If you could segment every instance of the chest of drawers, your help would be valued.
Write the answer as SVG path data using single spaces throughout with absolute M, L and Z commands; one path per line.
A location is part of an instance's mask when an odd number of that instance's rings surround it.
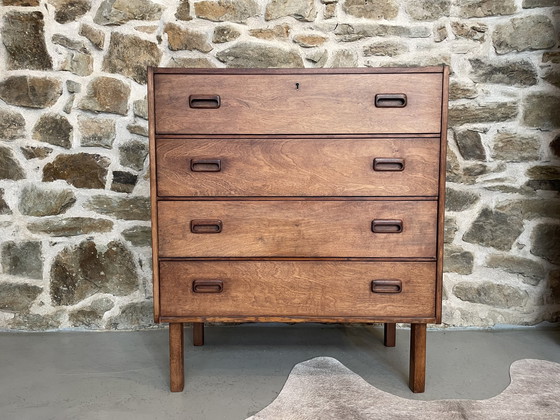
M 183 323 L 193 323 L 194 345 L 203 345 L 204 322 L 382 322 L 385 327 L 385 346 L 395 346 L 395 323 L 411 323 L 410 387 L 415 393 L 424 391 L 426 323 L 441 323 L 441 296 L 448 76 L 447 67 L 390 69 L 177 69 L 149 68 L 148 84 L 155 322 L 169 322 L 171 391 L 181 391 L 184 385 Z

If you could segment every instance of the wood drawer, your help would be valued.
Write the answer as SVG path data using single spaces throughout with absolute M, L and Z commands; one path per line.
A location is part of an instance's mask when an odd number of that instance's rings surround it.
M 324 200 L 242 201 L 158 201 L 159 257 L 436 257 L 436 231 L 437 201 L 330 201 Z M 395 233 L 398 221 L 402 221 L 402 232 Z M 376 232 L 372 232 L 372 223 L 376 221 Z
M 155 134 L 304 134 L 437 133 L 441 131 L 442 73 L 372 74 L 299 74 L 292 74 L 154 74 L 155 122 Z M 396 100 L 386 95 L 400 95 Z
M 158 193 L 159 197 L 172 196 L 438 196 L 439 138 L 396 139 L 166 139 L 160 139 L 157 143 L 157 177 Z
M 434 317 L 435 311 L 436 264 L 432 263 L 295 261 L 220 261 L 212 262 L 190 261 L 161 261 L 160 266 L 160 297 L 163 316 L 292 316 L 327 317 L 332 316 L 367 317 Z M 390 280 L 390 286 L 380 286 L 382 280 Z M 372 292 L 372 281 L 375 281 L 376 293 Z M 400 281 L 400 292 L 396 293 Z

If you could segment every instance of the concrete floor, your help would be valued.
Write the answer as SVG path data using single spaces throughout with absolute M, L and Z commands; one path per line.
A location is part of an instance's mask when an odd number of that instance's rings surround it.
M 127 332 L 0 333 L 0 419 L 109 419 L 114 420 L 171 419 L 221 420 L 244 419 L 268 405 L 280 391 L 292 367 L 299 362 L 318 356 L 333 356 L 379 389 L 404 397 L 416 399 L 433 399 L 456 398 L 478 399 L 489 398 L 501 392 L 509 383 L 509 366 L 513 361 L 524 358 L 535 358 L 560 362 L 560 328 L 481 331 L 428 331 L 427 390 L 425 394 L 412 394 L 407 388 L 409 331 L 404 329 L 397 332 L 397 348 L 387 348 L 382 345 L 382 328 L 368 326 L 256 324 L 206 328 L 206 344 L 202 347 L 192 347 L 190 329 L 186 329 L 186 384 L 184 393 L 168 393 L 167 330 Z

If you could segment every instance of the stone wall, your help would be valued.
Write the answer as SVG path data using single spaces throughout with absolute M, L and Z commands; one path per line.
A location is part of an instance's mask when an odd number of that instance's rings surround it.
M 340 67 L 433 65 L 444 63 L 451 67 L 444 315 L 445 325 L 461 326 L 528 325 L 560 319 L 560 169 L 560 99 L 559 0 L 201 0 L 0 0 L 0 227 L 0 329 L 121 329 L 151 326 L 151 278 L 147 157 L 146 66 L 223 67 Z

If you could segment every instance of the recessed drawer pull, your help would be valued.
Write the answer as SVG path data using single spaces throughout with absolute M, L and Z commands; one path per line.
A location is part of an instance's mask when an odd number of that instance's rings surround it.
M 373 171 L 403 171 L 405 167 L 405 160 L 401 158 L 375 158 L 373 161 Z
M 219 95 L 189 95 L 189 104 L 190 108 L 205 109 L 215 109 L 221 107 L 221 99 Z
M 372 232 L 377 233 L 399 233 L 403 232 L 403 224 L 402 220 L 377 219 L 372 221 L 372 225 L 371 226 Z
M 394 108 L 401 108 L 407 106 L 407 98 L 406 94 L 399 93 L 401 94 L 377 94 L 375 97 L 375 107 Z
M 192 284 L 192 291 L 195 293 L 221 293 L 223 290 L 223 280 L 194 280 Z
M 208 233 L 220 233 L 222 230 L 222 220 L 208 220 L 198 219 L 196 220 L 191 220 L 190 228 L 192 233 L 201 233 L 199 234 Z
M 380 279 L 378 280 L 373 280 L 371 283 L 371 291 L 374 293 L 401 293 L 402 289 L 402 281 L 397 279 Z
M 190 164 L 190 168 L 192 172 L 221 172 L 221 159 L 191 159 Z

